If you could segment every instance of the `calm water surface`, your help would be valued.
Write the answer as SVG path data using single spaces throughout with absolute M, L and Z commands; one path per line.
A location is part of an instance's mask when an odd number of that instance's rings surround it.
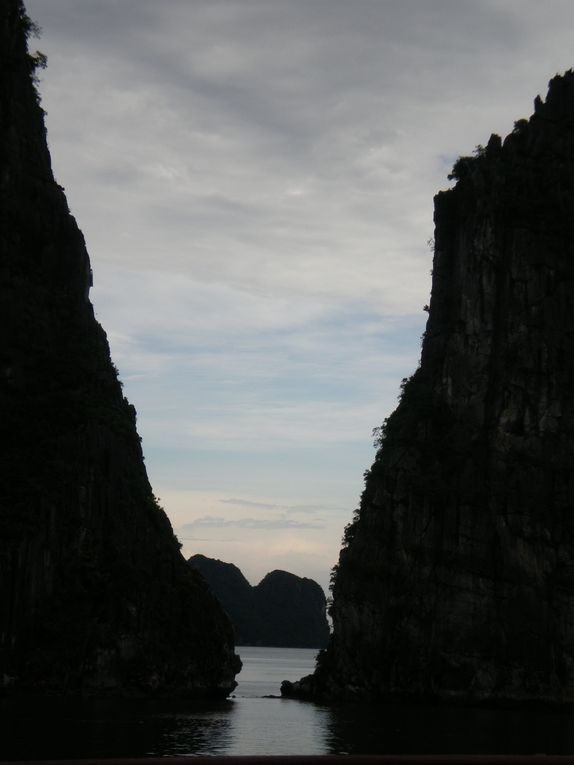
M 127 700 L 45 701 L 0 700 L 0 759 L 23 759 L 89 757 L 133 757 L 175 755 L 223 754 L 426 753 L 539 753 L 574 754 L 574 713 L 507 710 L 445 709 L 417 707 L 353 705 L 327 706 L 278 698 L 280 684 L 283 679 L 295 680 L 312 671 L 316 652 L 312 650 L 240 647 L 238 651 L 244 663 L 235 696 L 227 701 L 208 704 Z

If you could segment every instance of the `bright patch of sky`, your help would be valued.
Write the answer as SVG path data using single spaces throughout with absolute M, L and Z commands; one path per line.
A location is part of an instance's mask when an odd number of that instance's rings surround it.
M 279 567 L 326 583 L 337 558 L 342 532 L 360 498 L 363 472 L 373 460 L 371 431 L 394 409 L 401 379 L 417 366 L 430 285 L 433 194 L 449 185 L 446 177 L 456 157 L 486 143 L 491 132 L 509 133 L 515 120 L 530 115 L 534 96 L 545 93 L 548 78 L 571 67 L 574 6 L 569 0 L 401 0 L 59 0 L 27 0 L 28 11 L 44 30 L 36 45 L 49 56 L 41 86 L 55 173 L 86 237 L 96 280 L 91 296 L 131 402 L 136 406 L 149 477 L 189 555 L 199 552 L 237 564 L 254 584 L 268 571 Z

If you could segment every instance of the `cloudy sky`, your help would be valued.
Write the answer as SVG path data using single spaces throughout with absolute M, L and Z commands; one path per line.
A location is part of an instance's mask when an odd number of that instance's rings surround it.
M 30 42 L 49 56 L 40 84 L 55 174 L 87 239 L 95 277 L 92 300 L 109 339 L 128 399 L 136 406 L 150 480 L 188 554 L 198 552 L 238 564 L 253 584 L 268 571 L 280 567 L 327 583 L 343 530 L 359 500 L 363 473 L 374 457 L 371 432 L 394 408 L 401 379 L 415 371 L 430 287 L 433 194 L 449 185 L 447 176 L 456 157 L 487 141 L 490 133 L 507 134 L 517 119 L 531 115 L 534 96 L 545 93 L 549 77 L 574 65 L 574 2 L 568 0 L 246 0 L 26 0 L 29 13 L 44 31 L 40 40 Z

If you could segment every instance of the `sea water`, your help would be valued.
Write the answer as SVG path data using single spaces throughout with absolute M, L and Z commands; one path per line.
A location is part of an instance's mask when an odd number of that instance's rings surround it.
M 146 700 L 27 700 L 1 699 L 0 704 L 0 760 L 188 755 L 323 754 L 465 753 L 574 754 L 574 711 L 452 709 L 439 707 L 361 704 L 325 705 L 280 698 L 280 684 L 283 679 L 296 680 L 313 670 L 316 651 L 304 649 L 238 647 L 244 665 L 235 694 L 228 700 L 216 703 Z

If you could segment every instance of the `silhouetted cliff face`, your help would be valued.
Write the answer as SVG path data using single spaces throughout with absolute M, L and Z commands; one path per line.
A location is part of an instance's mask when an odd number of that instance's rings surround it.
M 405 385 L 400 404 L 382 429 L 381 447 L 369 473 L 357 518 L 347 530 L 334 587 L 334 637 L 315 674 L 284 691 L 319 696 L 441 698 L 447 700 L 574 701 L 574 74 L 553 78 L 545 104 L 537 98 L 532 119 L 520 121 L 502 144 L 496 135 L 473 158 L 461 158 L 454 167 L 456 186 L 435 198 L 435 246 L 432 297 L 420 368 Z
M 124 399 L 103 330 L 95 320 L 89 299 L 90 265 L 83 238 L 52 175 L 42 115 L 32 81 L 33 61 L 26 51 L 26 19 L 20 0 L 3 0 L 0 4 L 0 408 L 2 453 L 0 489 L 0 685 L 38 690 L 175 690 L 192 694 L 226 694 L 232 689 L 239 662 L 234 654 L 231 625 L 201 578 L 191 571 L 182 556 L 167 517 L 155 501 L 146 474 L 132 406 Z
M 326 616 L 326 600 L 322 588 L 315 581 L 283 571 L 276 570 L 266 575 L 257 586 L 252 587 L 236 566 L 200 555 L 194 555 L 188 562 L 202 574 L 228 614 L 235 628 L 237 644 L 291 647 L 323 647 L 327 643 L 329 632 Z
M 233 625 L 236 643 L 240 645 L 250 645 L 257 644 L 257 636 L 259 632 L 260 617 L 255 606 L 252 587 L 239 568 L 232 564 L 198 554 L 189 558 L 188 562 L 193 569 L 200 572 L 228 615 Z
M 257 602 L 264 617 L 261 641 L 262 645 L 283 645 L 297 647 L 323 647 L 328 643 L 329 631 L 326 616 L 326 601 L 324 593 L 319 584 L 310 579 L 298 577 L 285 571 L 275 570 L 266 575 L 262 581 L 254 588 Z

